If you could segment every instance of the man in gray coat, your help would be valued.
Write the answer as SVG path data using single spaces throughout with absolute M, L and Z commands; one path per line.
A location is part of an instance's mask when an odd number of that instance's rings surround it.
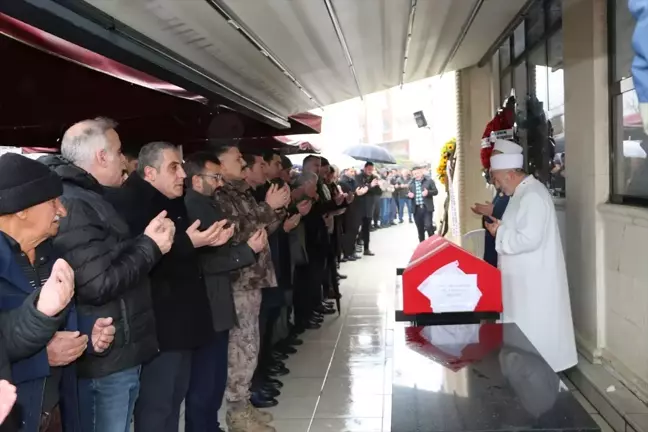
M 256 255 L 267 245 L 267 235 L 265 230 L 259 230 L 245 243 L 234 245 L 227 243 L 217 247 L 204 247 L 199 250 L 199 257 L 205 280 L 216 336 L 213 342 L 202 347 L 195 351 L 192 357 L 191 378 L 186 403 L 185 428 L 186 432 L 218 431 L 220 427 L 217 414 L 222 402 L 227 382 L 229 330 L 237 325 L 237 321 L 230 276 L 231 271 L 256 263 Z M 208 227 L 224 218 L 223 212 L 213 197 L 216 190 L 223 185 L 219 159 L 209 153 L 194 153 L 186 159 L 184 165 L 187 187 L 184 200 L 191 224 L 199 219 L 202 227 Z M 229 241 L 236 227 L 232 224 L 225 232 Z

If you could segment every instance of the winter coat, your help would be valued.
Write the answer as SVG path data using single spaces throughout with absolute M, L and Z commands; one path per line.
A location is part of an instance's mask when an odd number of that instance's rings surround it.
M 48 279 L 51 268 L 57 257 L 49 240 L 41 244 L 37 249 L 38 263 L 32 276 L 38 280 L 34 287 L 17 261 L 14 256 L 21 253 L 19 245 L 12 238 L 0 233 L 0 379 L 7 379 L 17 387 L 18 399 L 9 417 L 0 428 L 1 432 L 11 431 L 38 432 L 40 425 L 46 381 L 50 375 L 50 369 L 46 346 L 57 331 L 80 331 L 84 334 L 90 334 L 94 320 L 79 321 L 73 304 L 55 317 L 47 317 L 34 308 L 40 292 L 40 282 Z M 63 428 L 66 432 L 80 432 L 80 424 L 77 393 L 77 373 L 75 363 L 61 368 L 59 393 Z
M 198 255 L 186 231 L 190 225 L 185 205 L 184 198 L 169 199 L 135 173 L 130 176 L 122 187 L 107 194 L 107 198 L 126 221 L 134 235 L 141 235 L 152 219 L 166 209 L 168 217 L 174 222 L 176 231 L 172 248 L 158 263 L 150 273 L 152 297 L 159 347 L 163 351 L 191 350 L 199 347 L 212 340 L 214 336 L 211 313 L 204 280 L 200 266 Z
M 427 211 L 434 212 L 434 202 L 433 197 L 438 195 L 438 191 L 434 182 L 432 179 L 426 176 L 421 180 L 421 184 L 422 190 L 428 190 L 428 195 L 423 198 L 423 203 Z M 409 192 L 416 194 L 416 179 L 412 179 L 409 186 Z M 416 206 L 416 196 L 411 199 L 413 206 Z
M 253 265 L 256 261 L 256 253 L 245 243 L 235 245 L 228 243 L 218 247 L 201 247 L 198 252 L 207 290 L 207 294 L 211 308 L 214 330 L 219 332 L 231 329 L 238 324 L 233 296 L 231 278 L 231 272 L 247 266 Z M 200 230 L 206 229 L 216 222 L 224 218 L 224 214 L 214 199 L 189 189 L 185 195 L 185 202 L 190 224 L 197 220 L 201 221 Z
M 84 378 L 98 378 L 137 366 L 151 359 L 158 351 L 151 297 L 149 273 L 162 256 L 158 247 L 148 236 L 140 235 L 133 239 L 126 223 L 105 198 L 105 190 L 89 173 L 56 156 L 41 159 L 62 178 L 64 187 L 62 201 L 69 215 L 62 219 L 58 235 L 54 238 L 54 246 L 75 271 L 75 296 L 79 314 L 93 316 L 112 317 L 116 331 L 115 340 L 109 352 L 102 356 L 86 356 L 78 361 L 79 375 Z
M 356 176 L 355 180 L 358 187 L 368 186 L 369 190 L 365 195 L 357 197 L 359 211 L 362 217 L 365 218 L 372 219 L 374 215 L 374 211 L 378 205 L 382 192 L 379 186 L 370 187 L 370 185 L 373 180 L 379 178 L 375 176 L 368 176 L 363 172 Z

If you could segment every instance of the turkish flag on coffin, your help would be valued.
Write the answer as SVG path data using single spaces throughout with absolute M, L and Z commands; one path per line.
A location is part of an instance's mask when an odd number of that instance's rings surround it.
M 477 287 L 481 293 L 478 302 L 469 310 L 458 310 L 454 312 L 502 312 L 501 275 L 498 269 L 446 239 L 435 235 L 420 243 L 403 273 L 403 312 L 408 315 L 434 313 L 434 303 L 418 289 L 426 280 L 438 270 L 456 262 L 460 271 L 467 275 L 476 275 Z

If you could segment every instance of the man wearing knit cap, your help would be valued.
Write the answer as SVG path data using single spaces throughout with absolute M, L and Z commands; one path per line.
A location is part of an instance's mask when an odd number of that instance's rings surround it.
M 79 317 L 73 305 L 66 307 L 72 296 L 74 288 L 74 272 L 67 262 L 58 259 L 50 238 L 57 234 L 60 220 L 68 215 L 59 198 L 63 192 L 61 179 L 42 164 L 17 154 L 6 154 L 0 158 L 0 276 L 0 308 L 3 312 L 27 306 L 35 300 L 38 311 L 49 318 L 40 323 L 41 328 L 34 328 L 35 320 L 27 328 L 23 325 L 9 330 L 23 335 L 23 340 L 32 339 L 39 333 L 41 340 L 45 331 L 43 343 L 16 357 L 23 359 L 11 363 L 12 378 L 17 387 L 17 413 L 21 431 L 30 432 L 64 430 L 74 432 L 81 431 L 78 405 L 75 362 L 85 351 L 90 355 L 102 354 L 113 342 L 115 329 L 110 318 Z M 42 309 L 40 305 L 54 285 L 64 303 L 58 308 L 48 311 Z M 43 321 L 35 312 L 34 318 Z M 8 329 L 2 328 L 0 332 L 5 333 Z
M 499 256 L 499 266 L 502 275 L 503 321 L 516 323 L 556 373 L 577 365 L 577 358 L 566 269 L 560 235 L 553 201 L 546 187 L 536 179 L 523 171 L 524 160 L 522 153 L 502 153 L 491 156 L 491 171 L 494 182 L 507 195 L 511 197 L 502 219 L 491 218 L 492 223 L 486 223 L 486 227 L 495 238 L 495 246 Z

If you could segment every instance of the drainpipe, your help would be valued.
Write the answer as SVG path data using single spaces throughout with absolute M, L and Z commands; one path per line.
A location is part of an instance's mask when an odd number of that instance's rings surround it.
M 464 75 L 466 71 L 460 70 L 454 72 L 456 106 L 457 114 L 456 118 L 457 123 L 456 128 L 457 133 L 456 160 L 453 182 L 454 188 L 453 192 L 457 206 L 458 218 L 458 225 L 457 230 L 460 234 L 464 234 L 462 227 L 465 227 L 465 212 L 466 206 L 464 201 L 466 197 L 465 178 L 465 158 L 464 153 L 469 147 L 468 143 L 464 143 L 464 132 L 462 126 L 464 122 L 463 85 L 465 80 Z M 461 245 L 461 237 L 454 240 Z

